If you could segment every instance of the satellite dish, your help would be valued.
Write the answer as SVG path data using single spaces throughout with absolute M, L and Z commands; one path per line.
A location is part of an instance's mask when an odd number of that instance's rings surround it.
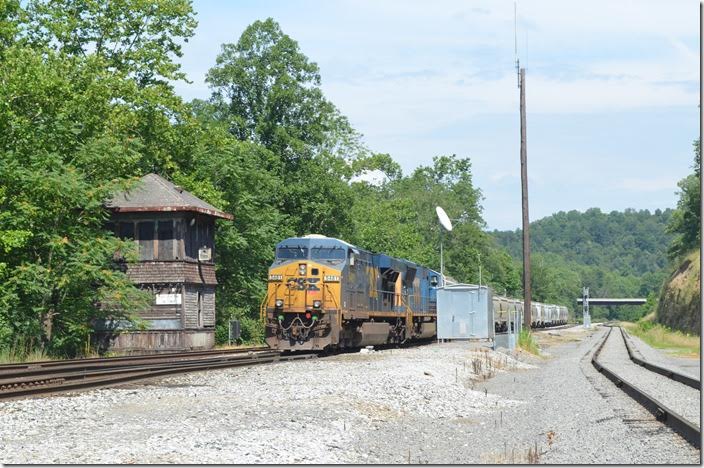
M 449 217 L 448 216 L 444 210 L 444 209 L 439 206 L 436 207 L 436 212 L 440 222 L 443 227 L 448 231 L 452 231 L 452 224 Z

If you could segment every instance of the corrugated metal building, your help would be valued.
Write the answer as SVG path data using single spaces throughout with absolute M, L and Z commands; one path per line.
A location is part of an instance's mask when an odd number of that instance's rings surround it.
M 214 260 L 214 241 L 215 219 L 233 219 L 232 215 L 221 211 L 156 174 L 148 174 L 142 178 L 138 187 L 132 191 L 118 194 L 106 205 L 113 212 L 110 227 L 119 238 L 132 239 L 139 247 L 139 262 L 127 265 L 127 275 L 142 289 L 150 291 L 155 299 L 151 308 L 139 316 L 149 325 L 146 331 L 126 330 L 120 322 L 102 320 L 95 323 L 97 344 L 101 349 L 130 352 L 200 349 L 211 349 L 214 344 L 215 310 L 215 288 L 217 284 Z
M 467 284 L 454 284 L 438 289 L 437 294 L 437 336 L 438 340 L 453 339 L 494 339 L 494 323 L 492 301 L 493 292 L 489 287 Z

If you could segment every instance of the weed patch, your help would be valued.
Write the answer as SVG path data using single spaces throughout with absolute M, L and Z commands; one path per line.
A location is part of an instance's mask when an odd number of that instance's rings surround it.
M 700 337 L 694 334 L 686 333 L 677 330 L 673 330 L 668 327 L 650 320 L 643 320 L 633 323 L 624 321 L 621 325 L 630 333 L 640 338 L 649 345 L 654 348 L 667 350 L 678 355 L 690 355 L 700 357 Z
M 519 334 L 518 341 L 518 346 L 525 351 L 535 355 L 540 355 L 540 351 L 536 340 L 534 336 L 530 331 L 526 329 L 522 329 Z

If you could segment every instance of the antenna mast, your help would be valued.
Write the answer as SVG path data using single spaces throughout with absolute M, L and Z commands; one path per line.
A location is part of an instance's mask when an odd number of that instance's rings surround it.
M 519 64 L 519 60 L 517 52 L 517 5 L 514 0 L 514 52 L 515 66 L 517 74 L 517 84 L 520 89 L 520 79 Z

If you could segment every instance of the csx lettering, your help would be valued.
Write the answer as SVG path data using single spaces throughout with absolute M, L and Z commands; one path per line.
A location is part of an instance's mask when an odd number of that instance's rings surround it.
M 319 291 L 320 289 L 315 283 L 319 282 L 319 278 L 304 278 L 291 278 L 287 281 L 287 285 L 290 289 L 303 290 L 315 291 Z

